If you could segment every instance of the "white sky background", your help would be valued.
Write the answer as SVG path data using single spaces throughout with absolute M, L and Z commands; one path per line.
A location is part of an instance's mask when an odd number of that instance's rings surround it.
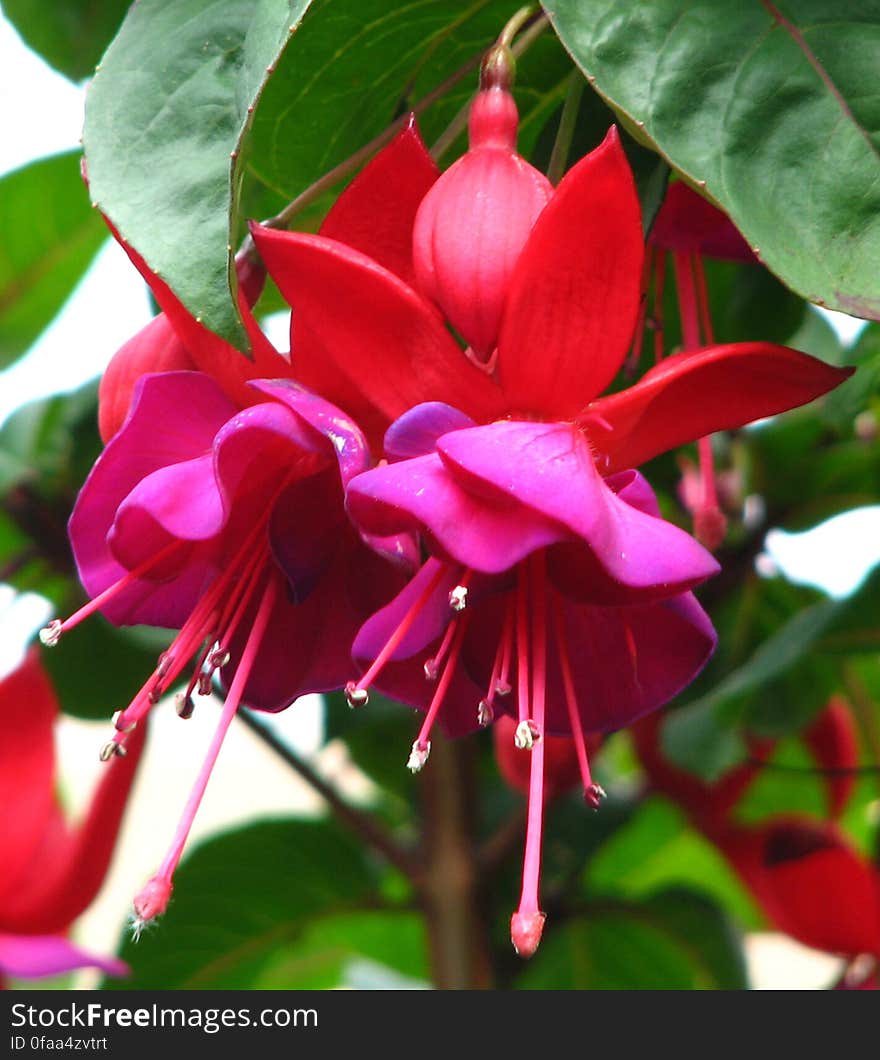
M 20 405 L 37 398 L 73 389 L 99 374 L 117 348 L 151 318 L 145 286 L 123 252 L 110 239 L 58 317 L 26 356 L 0 375 L 0 423 Z M 40 157 L 79 146 L 85 94 L 29 51 L 0 13 L 0 99 L 4 102 L 0 130 L 0 175 Z M 880 557 L 880 505 L 839 516 L 810 532 L 794 535 L 771 531 L 766 549 L 777 569 L 795 581 L 817 585 L 838 596 L 851 592 Z M 136 856 L 145 832 L 136 843 L 129 834 L 124 862 L 120 858 L 104 899 L 90 911 L 86 925 L 91 941 L 110 949 L 128 897 L 139 886 L 160 854 L 159 836 L 170 835 L 174 817 L 173 806 L 157 820 L 158 803 L 167 793 L 161 788 L 142 796 L 152 812 L 140 815 L 141 826 L 153 834 L 145 860 Z M 261 789 L 245 814 L 288 809 L 293 802 L 314 806 L 302 790 L 290 798 L 288 774 L 280 770 L 266 774 L 260 786 L 247 779 L 246 769 L 264 769 L 254 757 L 258 751 L 244 733 L 230 733 L 236 751 L 220 758 L 239 762 L 240 768 L 209 789 L 208 805 L 197 834 L 242 818 L 241 804 L 225 805 L 219 792 Z M 8 587 L 0 586 L 0 675 L 18 662 L 26 638 L 47 619 L 45 602 L 38 597 L 16 597 Z M 175 751 L 160 761 L 155 731 L 141 778 L 185 774 L 195 767 L 200 745 L 208 738 L 201 725 L 192 724 L 183 742 L 163 731 L 164 757 L 172 740 Z M 65 720 L 63 742 L 74 764 L 67 781 L 77 790 L 88 770 L 79 752 L 84 742 L 100 743 L 103 728 Z M 319 711 L 297 707 L 278 716 L 278 721 L 303 749 L 317 746 L 320 728 Z M 846 339 L 854 337 L 863 323 L 833 313 L 834 322 Z M 169 717 L 157 728 L 181 730 Z

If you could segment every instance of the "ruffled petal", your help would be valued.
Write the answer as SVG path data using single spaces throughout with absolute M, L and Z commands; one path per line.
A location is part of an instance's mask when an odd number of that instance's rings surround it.
M 482 420 L 502 410 L 501 393 L 486 373 L 467 359 L 449 334 L 439 313 L 414 290 L 366 256 L 335 241 L 323 237 L 271 230 L 253 225 L 253 238 L 276 283 L 296 314 L 300 312 L 340 372 L 344 373 L 385 416 L 392 419 L 425 400 L 442 400 Z
M 443 435 L 453 431 L 475 426 L 474 421 L 459 410 L 441 402 L 427 402 L 417 406 L 397 419 L 389 428 L 384 439 L 385 456 L 394 461 L 427 455 L 435 451 L 437 440 Z
M 415 278 L 412 259 L 413 225 L 419 205 L 439 175 L 439 169 L 423 144 L 414 115 L 410 115 L 406 125 L 388 145 L 374 157 L 338 198 L 320 228 L 320 234 L 343 243 L 368 256 L 412 286 Z
M 684 531 L 629 504 L 610 489 L 596 470 L 590 446 L 583 434 L 573 425 L 501 421 L 492 424 L 445 435 L 438 441 L 438 452 L 461 486 L 474 491 L 491 489 L 496 495 L 498 504 L 518 502 L 510 521 L 515 524 L 529 510 L 560 524 L 588 545 L 600 568 L 592 597 L 596 603 L 624 602 L 634 593 L 669 596 L 694 586 L 719 571 L 717 561 Z M 621 600 L 610 598 L 609 580 L 621 587 Z M 590 598 L 589 584 L 581 584 L 580 591 Z M 430 504 L 422 498 L 422 507 L 430 511 Z M 515 535 L 518 526 L 512 525 L 507 532 Z M 629 487 L 643 492 L 633 481 Z
M 114 557 L 107 543 L 107 536 L 122 501 L 140 481 L 158 469 L 189 459 L 210 451 L 215 433 L 237 411 L 215 381 L 201 373 L 175 372 L 144 377 L 137 385 L 129 417 L 99 458 L 81 490 L 69 523 L 69 534 L 80 578 L 89 596 L 95 596 L 128 573 Z
M 113 357 L 104 372 L 99 385 L 98 404 L 99 429 L 102 441 L 106 444 L 121 427 L 128 413 L 136 383 L 144 375 L 149 373 L 196 369 L 196 363 L 189 354 L 165 314 L 161 313 L 124 344 Z
M 603 143 L 568 172 L 535 224 L 510 281 L 500 335 L 498 367 L 501 383 L 512 409 L 563 419 L 575 416 L 609 384 L 619 370 L 633 334 L 640 297 L 640 281 L 644 251 L 639 204 L 632 175 L 616 131 L 613 127 Z
M 41 664 L 39 652 L 31 649 L 21 664 L 0 682 L 0 804 L 3 808 L 3 826 L 0 830 L 0 864 L 4 865 L 0 885 L 0 901 L 33 858 L 52 819 L 58 812 L 55 800 L 55 764 L 53 728 L 59 710 L 55 692 Z
M 431 546 L 461 564 L 489 574 L 505 571 L 537 549 L 570 538 L 570 533 L 551 518 L 502 496 L 494 503 L 460 486 L 448 472 L 439 456 L 435 454 L 403 461 L 374 469 L 352 480 L 347 491 L 348 510 L 355 522 L 370 533 L 385 535 L 407 530 L 421 530 L 429 536 Z
M 690 593 L 655 603 L 618 608 L 585 606 L 561 598 L 565 628 L 582 725 L 586 732 L 608 732 L 618 730 L 669 701 L 692 682 L 714 652 L 717 637 L 708 617 Z M 548 731 L 563 735 L 571 734 L 558 660 L 551 655 L 547 724 Z
M 115 958 L 93 955 L 61 936 L 40 935 L 34 936 L 0 934 L 0 969 L 4 974 L 23 979 L 36 979 L 55 975 L 85 967 L 97 967 L 109 975 L 119 977 L 127 975 L 129 970 L 125 963 Z
M 832 367 L 815 358 L 786 347 L 757 342 L 715 346 L 667 358 L 632 387 L 591 403 L 589 413 L 606 422 L 612 430 L 596 434 L 595 444 L 605 458 L 605 472 L 637 466 L 659 454 L 719 430 L 732 429 L 807 403 L 836 387 L 852 374 L 853 369 Z
M 343 484 L 369 467 L 370 459 L 366 439 L 357 424 L 341 410 L 319 396 L 290 380 L 259 380 L 251 384 L 254 388 L 278 401 L 295 414 L 298 419 L 330 443 L 339 463 L 339 471 Z

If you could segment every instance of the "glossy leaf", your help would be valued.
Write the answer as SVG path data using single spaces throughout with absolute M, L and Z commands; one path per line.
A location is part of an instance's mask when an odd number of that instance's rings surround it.
M 0 230 L 4 234 L 0 246 L 0 367 L 7 365 L 24 353 L 52 320 L 84 273 L 106 236 L 104 225 L 90 205 L 87 192 L 80 175 L 79 152 L 74 151 L 38 160 L 0 178 Z
M 93 81 L 88 96 L 84 140 L 92 196 L 120 232 L 169 283 L 191 312 L 218 333 L 245 349 L 245 337 L 230 295 L 231 241 L 240 184 L 240 154 L 254 106 L 278 57 L 308 6 L 309 0 L 263 0 L 253 5 L 234 0 L 143 0 L 133 5 Z
M 874 0 L 846 0 L 831 6 L 818 0 L 729 4 L 713 0 L 660 0 L 649 5 L 636 0 L 548 0 L 543 5 L 565 45 L 600 93 L 633 122 L 671 163 L 722 205 L 771 270 L 809 300 L 860 316 L 880 316 L 880 145 L 878 95 L 864 90 L 873 81 L 880 35 L 880 8 Z
M 120 953 L 133 970 L 130 979 L 104 984 L 111 989 L 251 989 L 275 960 L 279 949 L 302 937 L 305 925 L 317 917 L 350 908 L 366 899 L 375 884 L 374 875 L 358 843 L 327 822 L 287 819 L 254 824 L 207 841 L 189 855 L 176 875 L 174 896 L 159 930 L 144 935 L 137 944 L 127 938 Z
M 747 985 L 744 963 L 737 939 L 724 915 L 715 905 L 693 892 L 675 890 L 658 894 L 642 903 L 606 902 L 597 901 L 588 906 L 584 915 L 556 931 L 548 930 L 542 947 L 515 984 L 521 989 L 742 989 Z

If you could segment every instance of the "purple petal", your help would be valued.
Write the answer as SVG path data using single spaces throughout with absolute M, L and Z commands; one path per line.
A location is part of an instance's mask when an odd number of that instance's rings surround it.
M 416 406 L 397 419 L 389 428 L 385 435 L 384 446 L 387 457 L 393 461 L 428 455 L 435 451 L 438 439 L 446 433 L 475 426 L 473 419 L 452 406 L 441 402 L 428 402 Z
M 370 455 L 364 435 L 355 422 L 337 407 L 291 380 L 257 380 L 252 386 L 285 405 L 302 421 L 330 442 L 337 457 L 343 483 L 347 483 L 353 476 L 366 470 L 370 464 Z
M 488 490 L 509 503 L 519 501 L 514 522 L 529 510 L 561 524 L 588 544 L 608 578 L 637 593 L 645 590 L 669 595 L 694 586 L 720 569 L 712 556 L 684 531 L 629 504 L 611 490 L 596 470 L 588 440 L 574 425 L 503 421 L 446 435 L 437 444 L 442 460 L 470 494 Z M 634 478 L 629 486 L 644 505 L 650 500 Z M 599 599 L 605 599 L 605 585 L 599 587 Z
M 122 961 L 111 957 L 100 957 L 86 952 L 62 936 L 32 936 L 0 934 L 0 971 L 11 976 L 25 979 L 46 977 L 85 967 L 97 967 L 110 975 L 120 977 L 128 974 L 129 969 Z
M 120 503 L 142 479 L 160 468 L 195 457 L 209 450 L 216 431 L 236 410 L 214 381 L 199 372 L 171 372 L 146 376 L 136 386 L 129 415 L 125 423 L 100 456 L 81 491 L 69 523 L 70 538 L 81 581 L 91 596 L 95 596 L 127 573 L 110 552 L 106 539 Z
M 369 471 L 351 481 L 347 493 L 348 509 L 355 521 L 371 534 L 386 535 L 410 529 L 424 529 L 441 552 L 464 565 L 490 575 L 506 571 L 534 550 L 572 537 L 567 529 L 535 509 L 516 504 L 514 499 L 492 491 L 496 496 L 487 499 L 488 488 L 482 489 L 483 497 L 461 487 L 435 454 L 402 461 Z

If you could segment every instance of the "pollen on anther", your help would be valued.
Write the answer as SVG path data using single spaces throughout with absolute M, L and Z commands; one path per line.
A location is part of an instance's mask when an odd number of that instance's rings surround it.
M 112 740 L 105 743 L 101 748 L 99 753 L 99 757 L 102 762 L 109 762 L 115 755 L 120 753 L 121 745 L 115 741 Z
M 354 681 L 349 681 L 346 686 L 344 692 L 349 707 L 354 708 L 365 706 L 369 700 L 369 695 L 367 689 L 361 688 Z
M 534 722 L 530 719 L 525 719 L 517 725 L 514 736 L 514 743 L 517 748 L 523 750 L 531 750 L 535 744 L 536 740 L 540 738 L 540 734 Z
M 191 696 L 181 692 L 175 696 L 175 708 L 179 717 L 184 720 L 188 720 L 193 716 L 195 705 Z
M 463 585 L 457 585 L 449 592 L 449 605 L 452 610 L 456 612 L 461 612 L 467 607 L 468 587 Z
M 425 678 L 430 681 L 437 681 L 439 670 L 435 657 L 432 657 L 426 660 L 423 667 Z
M 407 768 L 414 774 L 420 772 L 425 765 L 430 755 L 431 745 L 430 741 L 425 742 L 423 746 L 418 739 L 413 744 L 409 758 L 407 762 Z
M 585 802 L 594 809 L 598 810 L 602 802 L 607 796 L 605 790 L 599 785 L 594 783 L 587 788 L 584 793 Z
M 494 711 L 492 705 L 484 699 L 479 702 L 477 710 L 477 717 L 478 725 L 482 728 L 488 727 L 494 719 Z
M 39 631 L 39 640 L 47 647 L 54 647 L 58 642 L 61 636 L 62 630 L 62 622 L 56 618 Z

